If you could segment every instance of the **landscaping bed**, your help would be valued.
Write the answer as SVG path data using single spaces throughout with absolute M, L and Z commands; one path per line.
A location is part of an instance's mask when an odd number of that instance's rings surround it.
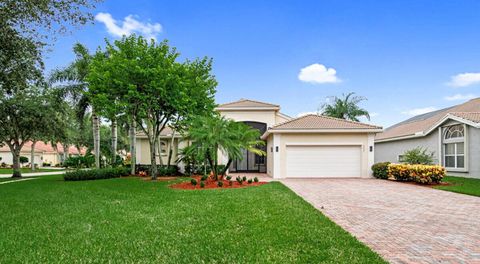
M 170 185 L 169 187 L 175 189 L 195 190 L 202 189 L 218 189 L 239 188 L 250 187 L 254 186 L 258 186 L 268 183 L 266 182 L 254 181 L 253 179 L 249 184 L 248 179 L 245 181 L 229 180 L 225 179 L 221 180 L 215 180 L 211 177 L 209 177 L 205 180 L 203 180 L 204 183 L 203 188 L 201 184 L 202 180 L 202 176 L 194 176 L 189 178 L 195 180 L 196 184 L 192 184 L 192 180 Z M 221 182 L 221 184 L 218 183 Z

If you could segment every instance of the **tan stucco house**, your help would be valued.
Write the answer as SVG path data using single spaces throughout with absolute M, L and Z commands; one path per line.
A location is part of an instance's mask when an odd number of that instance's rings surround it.
M 480 98 L 476 98 L 461 104 L 416 116 L 387 128 L 384 132 L 376 135 L 375 142 L 375 162 L 381 162 L 385 161 L 394 162 L 402 162 L 402 156 L 405 151 L 418 147 L 424 148 L 433 153 L 434 162 L 445 167 L 449 175 L 464 177 L 480 178 Z
M 262 157 L 244 150 L 244 159 L 236 160 L 229 167 L 229 172 L 250 172 L 265 173 L 274 178 L 311 178 L 334 177 L 371 177 L 371 172 L 370 168 L 374 161 L 374 154 L 373 147 L 375 134 L 381 132 L 382 128 L 377 126 L 317 115 L 308 115 L 296 118 L 292 118 L 280 112 L 279 105 L 244 99 L 233 102 L 219 105 L 216 109 L 221 115 L 239 122 L 243 122 L 259 130 L 262 134 L 261 139 L 267 141 L 264 149 L 267 155 Z M 137 159 L 139 164 L 149 164 L 149 143 L 144 135 L 138 134 L 137 139 Z M 167 153 L 172 135 L 172 130 L 163 130 L 161 137 L 162 163 L 166 163 Z M 176 155 L 185 144 L 180 135 L 174 135 L 173 151 Z M 224 155 L 220 155 L 220 164 L 226 164 L 228 158 Z M 181 169 L 183 164 L 178 164 Z

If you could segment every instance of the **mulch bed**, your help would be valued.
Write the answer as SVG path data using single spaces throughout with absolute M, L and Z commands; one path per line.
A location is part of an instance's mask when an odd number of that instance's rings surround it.
M 193 178 L 197 180 L 197 185 L 195 186 L 191 184 L 190 180 L 188 181 L 170 185 L 169 187 L 175 189 L 193 190 L 210 189 L 219 189 L 242 188 L 256 186 L 258 186 L 269 183 L 267 182 L 253 182 L 250 184 L 247 182 L 243 182 L 243 184 L 238 183 L 235 179 L 232 179 L 233 183 L 234 184 L 230 185 L 228 180 L 223 179 L 223 186 L 219 187 L 217 181 L 209 177 L 206 181 L 204 181 L 205 185 L 203 189 L 200 186 L 201 176 L 194 176 L 189 178 L 189 179 Z
M 137 176 L 140 177 L 142 180 L 147 181 L 168 181 L 175 180 L 179 177 L 175 176 L 166 176 L 158 177 L 156 178 L 158 179 L 154 180 L 149 176 Z

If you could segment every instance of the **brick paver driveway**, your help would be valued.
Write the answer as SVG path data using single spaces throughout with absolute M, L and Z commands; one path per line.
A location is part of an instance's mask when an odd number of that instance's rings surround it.
M 480 198 L 413 185 L 370 179 L 288 179 L 280 181 L 287 186 L 330 218 L 392 263 L 480 263 Z

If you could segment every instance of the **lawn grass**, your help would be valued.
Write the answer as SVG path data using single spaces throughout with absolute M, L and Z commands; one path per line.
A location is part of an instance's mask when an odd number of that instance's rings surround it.
M 385 263 L 380 257 L 280 183 L 271 183 L 257 187 L 234 189 L 193 191 L 185 190 L 174 190 L 166 187 L 173 182 L 154 182 L 133 178 L 123 178 L 77 182 L 63 182 L 61 175 L 42 177 L 36 180 L 0 185 L 0 263 L 50 262 L 63 263 L 73 262 L 184 263 L 333 263 Z
M 443 186 L 438 186 L 434 188 L 449 191 L 466 194 L 476 196 L 480 196 L 480 179 L 465 178 L 463 177 L 446 176 L 443 180 L 445 182 L 451 183 L 453 185 Z
M 47 172 L 62 171 L 62 169 L 53 169 L 43 168 L 39 168 L 34 171 L 31 170 L 31 168 L 21 168 L 21 172 L 24 173 L 43 172 Z M 0 168 L 0 174 L 11 174 L 13 173 L 13 169 L 9 168 Z

